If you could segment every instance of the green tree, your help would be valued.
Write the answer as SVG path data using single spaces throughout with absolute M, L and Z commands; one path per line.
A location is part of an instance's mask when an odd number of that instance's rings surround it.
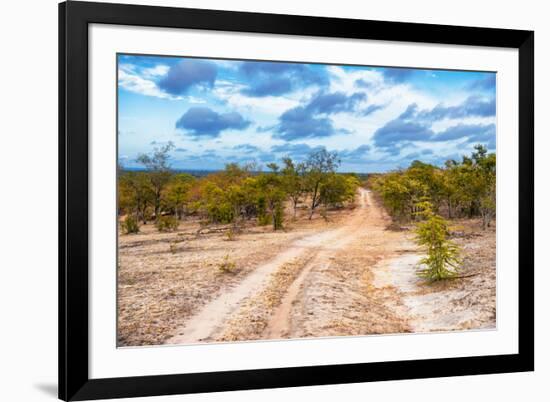
M 284 187 L 284 183 L 281 175 L 277 173 L 280 168 L 275 164 L 269 164 L 271 172 L 260 175 L 257 179 L 258 186 L 260 190 L 262 199 L 267 211 L 271 216 L 271 220 L 274 230 L 282 229 L 283 225 L 284 211 L 284 202 L 287 196 Z
M 241 209 L 241 214 L 244 219 L 251 219 L 259 215 L 259 210 L 259 191 L 257 179 L 256 177 L 247 177 L 242 181 L 243 203 Z
M 122 223 L 122 228 L 125 234 L 132 234 L 139 233 L 139 226 L 138 222 L 134 216 L 129 214 L 128 214 Z
M 479 208 L 482 218 L 482 228 L 487 229 L 496 214 L 496 154 L 487 154 L 487 150 L 483 145 L 478 145 L 475 147 L 476 151 L 472 156 L 476 164 L 478 175 L 477 179 L 480 183 L 479 202 Z
M 459 183 L 459 173 L 460 169 L 456 161 L 452 160 L 448 160 L 445 165 L 447 167 L 440 173 L 441 189 L 441 195 L 447 209 L 447 215 L 450 220 L 454 217 L 456 208 L 459 206 L 461 199 L 461 195 Z
M 247 201 L 247 197 L 242 185 L 232 184 L 226 190 L 226 198 L 233 211 L 233 222 L 236 223 L 239 217 L 244 217 L 245 213 L 245 209 Z
M 311 220 L 316 209 L 320 205 L 322 201 L 320 193 L 322 185 L 327 180 L 330 173 L 334 173 L 338 167 L 340 163 L 337 153 L 333 152 L 329 152 L 324 148 L 321 149 L 310 154 L 305 163 L 305 181 L 304 179 L 305 188 L 310 198 L 310 210 L 309 219 Z
M 235 217 L 235 211 L 234 207 L 230 202 L 225 191 L 221 189 L 215 182 L 207 181 L 204 187 L 202 203 L 209 221 L 216 223 L 232 223 Z
M 171 142 L 159 148 L 155 148 L 153 152 L 149 154 L 140 154 L 137 158 L 137 162 L 144 166 L 148 171 L 148 177 L 154 193 L 154 212 L 156 221 L 160 217 L 160 213 L 162 197 L 162 192 L 170 180 L 172 175 L 169 163 L 169 153 L 174 147 L 174 143 Z
M 295 164 L 291 158 L 287 157 L 283 158 L 284 168 L 282 169 L 283 179 L 282 177 L 284 188 L 292 203 L 293 209 L 293 217 L 296 218 L 298 204 L 299 204 L 304 194 L 304 176 L 305 166 L 303 163 Z
M 419 261 L 425 267 L 418 271 L 418 275 L 431 281 L 436 281 L 456 277 L 461 263 L 459 247 L 454 243 L 448 239 L 448 223 L 440 216 L 433 212 L 432 205 L 428 202 L 423 202 L 418 205 L 420 214 L 424 220 L 418 223 L 415 231 L 417 244 L 424 248 L 427 255 Z
M 401 170 L 379 175 L 372 180 L 372 188 L 382 197 L 384 204 L 390 213 L 395 219 L 408 220 L 418 219 L 418 202 L 429 201 L 432 205 L 435 212 L 446 211 L 449 219 L 459 217 L 466 216 L 471 218 L 481 216 L 483 228 L 487 228 L 495 216 L 496 208 L 496 157 L 494 153 L 489 154 L 484 146 L 478 144 L 471 156 L 463 156 L 462 161 L 448 160 L 443 169 L 438 167 L 415 160 L 408 169 Z
M 173 211 L 177 219 L 181 220 L 183 216 L 186 205 L 189 200 L 189 193 L 195 181 L 194 177 L 188 174 L 183 173 L 181 174 L 177 174 L 172 176 L 168 184 L 167 183 L 164 199 L 164 203 L 166 208 Z
M 416 218 L 417 206 L 418 203 L 427 199 L 429 192 L 428 184 L 424 183 L 421 179 L 413 176 L 409 176 L 407 171 L 395 171 L 378 177 L 375 181 L 374 188 L 382 197 L 384 204 L 394 218 L 400 220 L 408 220 Z
M 146 174 L 142 172 L 124 172 L 119 175 L 118 185 L 119 201 L 119 208 L 124 208 L 128 214 L 135 214 L 137 219 L 141 221 L 145 225 L 147 222 L 147 209 L 153 203 L 154 195 L 150 182 Z
M 360 184 L 359 180 L 354 175 L 346 175 L 334 173 L 327 174 L 326 180 L 322 183 L 320 191 L 320 197 L 326 208 L 340 206 L 345 202 L 349 202 L 354 200 L 357 189 Z
M 443 184 L 441 176 L 441 170 L 434 165 L 415 160 L 411 164 L 406 173 L 407 178 L 421 184 L 422 188 L 418 188 L 415 194 L 416 199 L 412 200 L 413 209 L 414 211 L 416 202 L 421 199 L 428 199 L 437 209 L 443 200 Z

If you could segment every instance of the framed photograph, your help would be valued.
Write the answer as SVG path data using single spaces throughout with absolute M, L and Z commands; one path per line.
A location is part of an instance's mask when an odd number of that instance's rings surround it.
M 534 370 L 534 256 L 533 247 L 534 32 L 527 31 L 69 1 L 59 5 L 59 397 L 66 401 L 527 371 Z

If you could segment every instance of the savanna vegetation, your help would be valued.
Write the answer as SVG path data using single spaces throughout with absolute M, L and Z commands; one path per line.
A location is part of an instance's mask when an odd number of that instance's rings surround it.
M 438 166 L 416 161 L 407 168 L 379 174 L 362 175 L 338 173 L 341 164 L 337 154 L 322 149 L 299 161 L 288 158 L 264 166 L 230 163 L 217 172 L 182 172 L 171 168 L 171 144 L 139 156 L 140 170 L 118 167 L 119 237 L 118 294 L 118 342 L 121 346 L 308 337 L 481 328 L 494 326 L 496 302 L 495 235 L 494 228 L 496 175 L 495 156 L 479 145 L 472 155 Z
M 485 146 L 477 145 L 471 156 L 463 156 L 462 161 L 448 160 L 442 168 L 415 160 L 407 169 L 402 169 L 370 178 L 372 188 L 380 195 L 386 208 L 392 216 L 395 222 L 407 222 L 414 221 L 416 225 L 416 242 L 425 249 L 427 255 L 421 262 L 424 268 L 419 271 L 420 276 L 433 280 L 438 280 L 457 276 L 460 265 L 460 251 L 457 245 L 449 239 L 449 220 L 460 218 L 480 218 L 481 229 L 485 230 L 491 225 L 496 213 L 496 154 L 487 152 Z
M 143 170 L 135 171 L 119 168 L 119 216 L 123 217 L 121 227 L 124 233 L 138 233 L 140 225 L 153 221 L 160 232 L 176 230 L 180 221 L 191 217 L 200 219 L 204 224 L 232 224 L 236 230 L 243 222 L 255 221 L 260 225 L 271 225 L 274 230 L 282 229 L 286 218 L 295 218 L 299 207 L 308 209 L 307 216 L 311 220 L 315 213 L 323 213 L 328 209 L 340 207 L 353 201 L 361 179 L 353 174 L 343 174 L 335 172 L 340 164 L 337 154 L 322 149 L 309 155 L 305 162 L 297 163 L 290 158 L 283 158 L 282 164 L 268 163 L 265 170 L 253 163 L 241 165 L 234 163 L 227 164 L 224 170 L 198 177 L 172 170 L 169 163 L 169 154 L 174 145 L 168 144 L 147 154 L 138 155 L 137 161 L 143 166 Z
M 299 207 L 307 210 L 307 217 L 311 220 L 315 213 L 326 216 L 326 211 L 353 202 L 357 189 L 362 183 L 356 174 L 343 174 L 335 172 L 340 164 L 337 153 L 321 150 L 311 153 L 305 161 L 298 163 L 286 156 L 281 164 L 269 163 L 264 170 L 254 163 L 241 165 L 234 163 L 227 164 L 223 170 L 200 177 L 171 170 L 168 156 L 173 147 L 170 143 L 136 159 L 144 168 L 139 171 L 119 169 L 119 215 L 123 217 L 120 224 L 123 232 L 129 234 L 139 232 L 140 225 L 152 222 L 159 232 L 169 232 L 177 229 L 181 221 L 190 218 L 198 219 L 204 224 L 231 224 L 227 237 L 231 241 L 241 225 L 247 222 L 255 222 L 261 226 L 271 225 L 274 231 L 282 229 L 286 218 L 296 218 Z M 396 223 L 415 222 L 416 242 L 425 249 L 427 256 L 422 261 L 424 268 L 418 274 L 433 281 L 457 276 L 460 265 L 460 250 L 449 238 L 449 220 L 460 218 L 479 218 L 483 231 L 490 226 L 496 211 L 496 156 L 481 145 L 477 145 L 471 156 L 464 156 L 461 161 L 449 160 L 441 167 L 415 160 L 408 168 L 371 176 L 368 184 L 381 198 L 385 207 Z
M 448 160 L 442 168 L 416 160 L 406 169 L 398 170 L 372 178 L 372 187 L 382 197 L 385 207 L 396 221 L 407 221 L 420 219 L 421 203 L 429 202 L 432 206 L 433 211 L 450 219 L 464 217 L 481 217 L 483 230 L 489 226 L 496 213 L 496 154 L 487 152 L 487 148 L 478 144 L 471 156 L 463 156 L 462 161 Z

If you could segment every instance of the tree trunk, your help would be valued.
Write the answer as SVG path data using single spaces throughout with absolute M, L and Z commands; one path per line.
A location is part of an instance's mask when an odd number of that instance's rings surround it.
M 310 214 L 309 216 L 309 220 L 311 220 L 314 213 L 314 211 L 317 205 L 316 206 L 317 200 L 318 184 L 315 185 L 313 196 L 312 199 Z
M 136 216 L 139 221 L 140 219 L 145 226 L 146 222 L 147 224 L 145 214 L 146 205 L 141 206 L 141 201 L 138 199 L 136 206 Z
M 312 204 L 309 216 L 309 220 L 311 220 L 314 213 L 314 208 L 313 204 Z
M 158 221 L 160 217 L 160 201 L 157 197 L 155 200 L 155 205 L 154 209 L 155 213 L 155 220 Z
M 482 224 L 483 230 L 485 230 L 490 227 L 491 220 L 493 215 L 492 216 L 491 210 L 486 210 L 482 209 L 481 211 L 482 217 Z

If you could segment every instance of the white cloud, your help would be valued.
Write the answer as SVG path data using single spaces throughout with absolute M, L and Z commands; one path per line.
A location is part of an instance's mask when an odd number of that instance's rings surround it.
M 199 98 L 191 96 L 188 96 L 184 98 L 190 103 L 195 104 L 202 104 L 206 103 L 206 100 Z
M 147 96 L 157 97 L 162 99 L 177 100 L 185 100 L 190 103 L 197 104 L 206 103 L 206 101 L 198 97 L 173 95 L 161 90 L 154 80 L 168 73 L 169 67 L 165 65 L 158 65 L 154 67 L 146 68 L 138 70 L 134 65 L 128 64 L 120 64 L 118 72 L 118 78 L 119 86 L 124 89 L 131 92 Z
M 124 89 L 132 92 L 148 96 L 152 96 L 167 99 L 178 100 L 183 98 L 180 96 L 174 96 L 161 91 L 154 81 L 143 78 L 136 74 L 130 73 L 121 68 L 118 70 L 118 78 L 119 86 Z
M 387 152 L 374 146 L 372 137 L 377 130 L 403 113 L 411 103 L 416 103 L 419 110 L 430 110 L 440 103 L 450 106 L 461 104 L 470 94 L 457 90 L 441 93 L 406 83 L 387 82 L 380 70 L 344 68 L 336 66 L 328 66 L 329 86 L 325 90 L 332 92 L 342 92 L 348 95 L 358 92 L 366 92 L 367 98 L 358 105 L 358 113 L 342 112 L 323 116 L 331 119 L 338 133 L 328 137 L 300 139 L 299 143 L 305 143 L 312 147 L 321 146 L 337 151 L 352 150 L 362 145 L 370 145 L 364 164 L 350 167 L 362 170 L 375 170 L 395 168 L 400 163 L 404 163 L 405 156 L 427 150 L 433 151 L 433 155 L 421 154 L 420 159 L 429 161 L 433 158 L 450 155 L 461 151 L 464 147 L 460 140 L 435 142 L 417 142 L 404 144 L 398 155 L 391 155 Z M 245 130 L 224 132 L 219 138 L 194 140 L 173 133 L 173 120 L 167 123 L 166 132 L 173 136 L 177 146 L 186 148 L 191 155 L 199 155 L 206 149 L 211 149 L 223 158 L 234 158 L 243 157 L 242 153 L 231 147 L 245 143 L 258 147 L 260 152 L 250 154 L 251 158 L 270 152 L 271 146 L 286 143 L 272 136 L 274 129 L 258 132 L 257 127 L 275 127 L 281 114 L 290 109 L 307 103 L 321 88 L 315 85 L 280 96 L 253 97 L 242 94 L 247 84 L 237 80 L 217 79 L 213 87 L 197 87 L 192 96 L 175 96 L 162 91 L 155 83 L 170 70 L 165 64 L 144 68 L 123 63 L 119 67 L 119 85 L 126 90 L 143 95 L 174 100 L 184 100 L 190 103 L 212 103 L 213 107 L 222 107 L 216 100 L 223 103 L 223 108 L 241 113 L 255 123 Z M 488 124 L 496 122 L 494 117 L 469 117 L 458 119 L 444 119 L 434 122 L 431 127 L 435 133 L 460 124 Z M 239 62 L 220 60 L 211 60 L 221 68 L 238 69 Z M 382 106 L 368 115 L 360 115 L 370 106 Z M 158 131 L 146 135 L 158 139 Z M 136 130 L 146 132 L 141 125 Z M 144 116 L 138 116 L 141 122 Z M 149 142 L 142 141 L 148 147 Z
M 238 69 L 242 63 L 241 61 L 235 60 L 210 59 L 209 61 L 217 65 L 218 67 L 234 71 Z
M 149 68 L 145 68 L 141 70 L 143 76 L 146 77 L 158 77 L 166 75 L 170 69 L 169 66 L 163 65 L 158 65 Z
M 298 96 L 304 96 L 304 91 L 284 96 L 249 97 L 240 93 L 246 86 L 232 81 L 218 80 L 213 90 L 214 94 L 220 99 L 225 102 L 233 108 L 239 111 L 268 114 L 277 117 L 285 111 L 296 106 L 300 103 Z
M 449 128 L 456 126 L 460 124 L 469 125 L 487 125 L 492 124 L 497 122 L 495 116 L 483 117 L 471 116 L 457 119 L 450 119 L 446 118 L 435 122 L 431 125 L 431 129 L 435 132 L 440 132 L 444 131 Z
M 347 70 L 341 67 L 335 66 L 328 66 L 327 70 L 330 76 L 330 91 L 333 92 L 341 91 L 349 94 L 361 90 L 365 90 L 367 85 L 370 90 L 370 87 L 375 88 L 383 84 L 383 76 L 381 72 L 372 70 Z M 357 83 L 358 81 L 363 83 L 363 88 Z
M 340 113 L 332 116 L 335 127 L 353 132 L 351 135 L 339 135 L 336 141 L 332 138 L 325 140 L 335 144 L 338 150 L 371 143 L 371 139 L 375 131 L 403 113 L 410 104 L 416 103 L 420 109 L 430 109 L 439 104 L 439 100 L 404 83 L 400 84 L 390 83 L 384 80 L 383 74 L 379 71 L 371 70 L 347 69 L 336 66 L 327 67 L 330 75 L 330 90 L 334 92 L 340 91 L 349 94 L 356 92 L 363 92 L 367 94 L 367 100 L 359 105 L 359 110 L 364 110 L 370 106 L 383 106 L 368 116 L 346 113 Z

